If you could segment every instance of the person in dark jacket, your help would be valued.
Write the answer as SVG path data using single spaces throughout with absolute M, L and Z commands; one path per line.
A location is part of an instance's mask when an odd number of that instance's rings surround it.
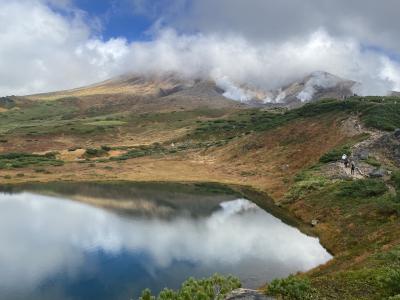
M 355 171 L 355 163 L 353 159 L 350 163 L 351 171 L 351 175 L 354 175 Z

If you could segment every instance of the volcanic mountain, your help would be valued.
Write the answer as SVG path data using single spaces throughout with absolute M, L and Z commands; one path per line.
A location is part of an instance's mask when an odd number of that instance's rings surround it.
M 244 84 L 237 84 L 223 78 L 215 80 L 195 79 L 187 79 L 174 74 L 155 76 L 124 75 L 92 85 L 70 90 L 27 96 L 26 98 L 32 100 L 50 100 L 64 98 L 70 98 L 79 99 L 79 106 L 129 106 L 129 110 L 146 111 L 162 111 L 185 110 L 203 107 L 220 108 L 236 108 L 252 106 L 269 106 L 298 107 L 305 103 L 325 98 L 333 98 L 342 99 L 353 94 L 352 90 L 356 82 L 338 77 L 329 73 L 318 71 L 275 90 L 268 90 L 254 87 Z

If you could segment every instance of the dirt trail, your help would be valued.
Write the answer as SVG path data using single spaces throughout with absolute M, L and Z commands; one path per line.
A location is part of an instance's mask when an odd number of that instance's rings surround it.
M 357 117 L 353 116 L 343 122 L 342 126 L 342 130 L 349 136 L 354 136 L 362 134 L 369 134 L 368 138 L 356 144 L 351 147 L 351 153 L 349 157 L 350 161 L 353 160 L 355 163 L 356 168 L 353 175 L 351 173 L 351 169 L 349 166 L 347 169 L 341 161 L 334 163 L 333 173 L 337 175 L 341 174 L 343 176 L 350 177 L 356 179 L 362 179 L 368 177 L 368 173 L 365 167 L 365 163 L 360 161 L 363 155 L 368 155 L 370 148 L 374 143 L 382 137 L 386 133 L 376 130 L 368 129 L 361 125 L 360 121 Z
M 363 141 L 356 144 L 352 147 L 352 152 L 355 153 L 356 153 L 361 150 L 366 149 L 367 149 L 372 145 L 386 133 L 380 131 L 374 130 L 364 130 L 364 133 L 368 133 L 370 135 L 369 138 Z
M 343 171 L 340 173 L 345 173 L 346 175 L 346 176 L 358 179 L 362 179 L 362 178 L 366 177 L 359 168 L 356 167 L 354 174 L 351 174 L 351 169 L 350 167 L 346 168 L 342 162 L 337 162 L 336 164 L 341 171 Z

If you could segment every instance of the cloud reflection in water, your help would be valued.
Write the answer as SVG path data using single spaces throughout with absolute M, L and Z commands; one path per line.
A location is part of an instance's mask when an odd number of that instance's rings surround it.
M 22 287 L 33 290 L 44 281 L 61 272 L 71 278 L 78 278 L 88 253 L 99 251 L 110 256 L 117 256 L 121 253 L 144 254 L 148 258 L 143 266 L 152 277 L 156 276 L 157 270 L 170 269 L 178 262 L 190 262 L 194 268 L 212 273 L 216 267 L 223 271 L 235 272 L 245 278 L 254 275 L 260 283 L 277 276 L 284 276 L 292 272 L 309 269 L 330 259 L 330 255 L 320 245 L 318 239 L 304 235 L 298 230 L 285 224 L 247 200 L 241 199 L 221 203 L 219 209 L 207 217 L 191 218 L 187 216 L 177 217 L 170 220 L 141 217 L 125 217 L 108 211 L 70 200 L 24 192 L 19 194 L 0 194 L 0 285 L 0 296 L 3 290 L 11 291 Z

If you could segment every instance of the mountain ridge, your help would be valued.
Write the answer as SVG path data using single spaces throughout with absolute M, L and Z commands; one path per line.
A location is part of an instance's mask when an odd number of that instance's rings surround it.
M 147 103 L 159 102 L 160 106 L 166 109 L 166 104 L 174 103 L 185 108 L 191 108 L 200 106 L 221 107 L 282 107 L 293 108 L 301 106 L 306 103 L 328 98 L 343 99 L 354 95 L 359 83 L 355 81 L 342 78 L 324 71 L 316 71 L 275 89 L 266 89 L 255 87 L 249 84 L 238 84 L 225 77 L 221 77 L 216 79 L 188 78 L 175 73 L 170 73 L 147 76 L 132 74 L 125 74 L 97 83 L 86 86 L 68 90 L 24 96 L 31 100 L 51 100 L 69 97 L 77 97 L 81 99 L 90 101 L 94 98 L 98 101 L 101 97 L 117 101 L 124 98 L 127 103 L 131 100 L 139 101 L 143 107 Z M 392 92 L 392 95 L 398 95 L 400 92 Z

